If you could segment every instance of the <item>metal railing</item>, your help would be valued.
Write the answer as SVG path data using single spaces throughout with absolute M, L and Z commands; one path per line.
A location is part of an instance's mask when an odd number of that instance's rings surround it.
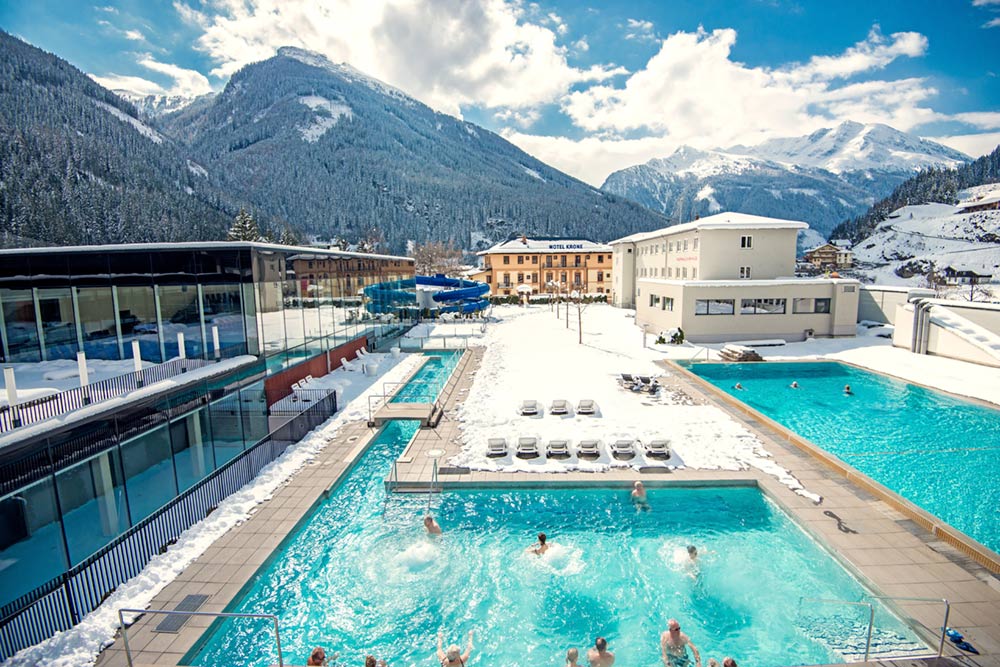
M 152 614 L 198 616 L 202 616 L 222 618 L 253 618 L 268 619 L 273 622 L 279 667 L 284 667 L 278 620 L 277 616 L 269 614 L 187 611 L 122 608 L 118 610 L 119 625 L 121 629 L 128 667 L 133 667 L 133 659 L 128 639 L 128 626 L 124 620 L 124 613 L 143 614 Z
M 803 602 L 809 602 L 821 604 L 833 604 L 847 606 L 854 606 L 867 607 L 869 610 L 869 616 L 866 640 L 864 658 L 863 662 L 868 662 L 870 651 L 874 620 L 874 607 L 871 603 L 832 599 L 810 598 L 800 598 L 799 603 L 800 610 Z
M 943 653 L 950 615 L 950 602 L 945 598 L 910 597 L 902 596 L 868 596 L 873 599 L 882 600 L 907 601 L 935 603 L 943 603 L 945 607 L 944 617 L 941 627 L 940 639 L 937 656 L 941 657 Z
M 168 503 L 132 527 L 86 559 L 60 575 L 0 608 L 0 661 L 63 630 L 73 627 L 87 614 L 97 608 L 116 587 L 138 574 L 154 555 L 161 553 L 186 530 L 207 516 L 227 497 L 254 479 L 265 466 L 273 461 L 306 433 L 325 421 L 337 410 L 336 393 L 331 393 L 264 437 Z
M 383 405 L 389 401 L 390 395 L 394 398 L 401 386 L 420 385 L 428 385 L 431 383 L 424 381 L 417 381 L 410 379 L 410 380 L 383 382 L 381 394 L 373 394 L 368 396 L 369 423 L 374 421 L 375 406 L 381 402 Z M 426 402 L 432 404 L 435 410 L 439 407 L 435 392 L 429 391 L 425 393 L 416 393 L 412 398 L 430 398 Z M 418 401 L 404 401 L 407 402 L 420 402 Z M 394 391 L 389 387 L 395 387 Z
M 18 403 L 12 406 L 0 406 L 0 433 L 38 422 L 74 411 L 92 404 L 120 396 L 148 385 L 215 363 L 215 360 L 206 360 L 197 358 L 185 359 L 173 359 L 167 362 L 50 395 Z

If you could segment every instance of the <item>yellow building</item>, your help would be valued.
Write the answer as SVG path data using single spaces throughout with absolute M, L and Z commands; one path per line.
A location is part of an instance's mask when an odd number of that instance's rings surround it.
M 547 238 L 529 238 L 522 236 L 507 240 L 479 253 L 483 260 L 483 267 L 469 278 L 487 283 L 494 295 L 517 294 L 521 285 L 530 286 L 532 294 L 575 291 L 587 294 L 609 293 L 612 276 L 612 250 L 610 246 L 583 239 Z

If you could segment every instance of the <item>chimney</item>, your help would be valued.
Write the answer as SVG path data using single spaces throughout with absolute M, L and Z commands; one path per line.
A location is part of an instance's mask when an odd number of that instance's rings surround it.
M 526 235 L 522 234 L 521 241 L 523 245 L 527 246 L 527 240 Z

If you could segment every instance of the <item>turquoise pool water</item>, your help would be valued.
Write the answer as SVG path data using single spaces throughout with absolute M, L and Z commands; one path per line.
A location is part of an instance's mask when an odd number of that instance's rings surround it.
M 421 520 L 428 506 L 427 495 L 384 493 L 383 477 L 418 427 L 416 422 L 392 422 L 384 428 L 352 471 L 268 562 L 230 610 L 279 615 L 286 664 L 304 664 L 313 645 L 341 652 L 340 665 L 360 665 L 369 653 L 396 665 L 439 665 L 434 653 L 436 633 L 443 628 L 448 642 L 462 643 L 469 629 L 477 631 L 472 665 L 562 665 L 567 647 L 586 648 L 598 634 L 607 637 L 620 665 L 660 665 L 658 637 L 669 617 L 676 617 L 706 658 L 733 654 L 741 663 L 755 666 L 830 663 L 862 653 L 868 612 L 849 607 L 799 604 L 800 597 L 859 600 L 866 590 L 754 488 L 659 489 L 650 491 L 651 512 L 638 512 L 629 504 L 627 491 L 595 489 L 460 491 L 436 495 L 431 502 L 445 533 L 438 538 L 425 535 Z M 266 622 L 223 621 L 187 664 L 206 665 L 234 664 L 262 666 L 276 664 L 276 651 Z M 873 653 L 926 651 L 909 630 L 879 607 Z M 553 546 L 543 558 L 526 552 L 540 529 L 548 533 Z M 689 566 L 687 544 L 696 544 L 701 552 L 699 567 Z
M 463 350 L 443 350 L 423 353 L 427 360 L 407 383 L 393 397 L 389 402 L 432 402 L 440 392 L 463 354 Z
M 794 431 L 993 550 L 1000 551 L 1000 425 L 1000 411 L 872 372 L 834 362 L 767 363 L 761 364 L 694 364 L 689 367 L 693 372 Z M 842 392 L 845 384 L 850 384 L 854 395 L 848 396 Z M 798 381 L 799 390 L 788 388 L 792 381 Z M 736 382 L 742 383 L 744 390 L 732 389 Z

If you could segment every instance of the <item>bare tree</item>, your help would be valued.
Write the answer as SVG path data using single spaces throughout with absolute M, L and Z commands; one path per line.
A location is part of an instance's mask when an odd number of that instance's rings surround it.
M 590 304 L 589 301 L 585 301 L 584 296 L 578 292 L 575 291 L 571 293 L 570 297 L 575 305 L 576 309 L 578 329 L 578 344 L 582 344 L 582 314 Z
M 413 252 L 416 273 L 424 275 L 433 275 L 440 274 L 452 276 L 459 274 L 462 262 L 462 252 L 454 246 L 452 242 L 431 241 L 424 244 L 419 244 L 414 247 Z

